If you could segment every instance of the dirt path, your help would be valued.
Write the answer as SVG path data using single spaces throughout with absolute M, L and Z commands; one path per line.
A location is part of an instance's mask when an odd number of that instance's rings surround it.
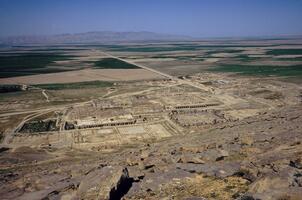
M 47 102 L 50 102 L 49 97 L 47 94 L 45 89 L 43 89 L 42 92 L 43 96 L 45 97 Z
M 137 64 L 133 62 L 126 60 L 110 54 L 106 52 L 101 52 L 105 55 L 112 58 L 128 63 L 136 66 L 147 70 L 155 73 L 170 79 L 174 79 L 176 78 L 172 76 L 167 74 L 154 69 L 152 69 L 146 66 L 139 64 Z
M 148 67 L 144 65 L 135 63 L 131 61 L 126 60 L 110 54 L 106 52 L 101 52 L 105 55 L 112 58 L 128 63 L 144 69 L 160 75 L 170 79 L 178 82 L 179 83 L 185 84 L 189 85 L 198 89 L 204 90 L 209 92 L 213 92 L 213 90 L 208 86 L 204 86 L 200 84 L 197 84 L 190 81 L 181 79 L 159 71 Z

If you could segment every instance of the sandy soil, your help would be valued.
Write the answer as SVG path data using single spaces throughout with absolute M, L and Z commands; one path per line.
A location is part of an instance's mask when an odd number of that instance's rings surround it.
M 97 80 L 106 81 L 124 81 L 141 80 L 156 79 L 160 79 L 164 77 L 149 71 L 142 69 L 85 69 L 83 70 L 72 71 L 66 72 L 44 74 L 25 76 L 6 78 L 0 79 L 0 84 L 34 84 L 57 83 L 65 83 L 76 82 L 93 81 Z

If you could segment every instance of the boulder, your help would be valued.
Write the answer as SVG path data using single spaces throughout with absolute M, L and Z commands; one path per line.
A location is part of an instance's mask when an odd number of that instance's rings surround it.
M 192 155 L 183 155 L 179 157 L 177 161 L 177 163 L 190 163 L 199 164 L 203 164 L 206 162 L 204 161 L 200 158 L 200 157 Z
M 101 200 L 117 199 L 121 198 L 123 194 L 127 192 L 131 186 L 133 180 L 129 177 L 127 168 L 120 167 L 106 166 L 107 167 L 98 168 L 92 171 L 83 178 L 80 184 L 77 192 L 77 196 L 82 199 L 103 199 Z
M 300 186 L 294 184 L 292 178 L 289 177 L 291 176 L 282 176 L 282 172 L 281 175 L 277 176 L 274 174 L 267 176 L 263 177 L 260 179 L 254 182 L 250 187 L 248 193 L 252 194 L 253 197 L 257 199 L 265 199 L 269 200 L 282 199 L 300 199 L 302 198 L 297 198 L 302 196 L 302 191 Z
M 179 151 L 184 152 L 198 153 L 203 152 L 206 148 L 206 146 L 184 146 L 180 147 Z
M 218 161 L 222 160 L 226 157 L 230 156 L 229 155 L 228 151 L 224 150 L 219 150 L 219 153 L 216 159 L 216 161 Z
M 214 163 L 207 163 L 200 165 L 189 163 L 179 163 L 176 165 L 178 169 L 181 169 L 188 172 L 193 173 L 201 174 L 201 173 L 209 176 L 213 176 L 217 177 L 222 178 L 234 175 L 235 174 L 240 170 L 240 163 L 234 163 L 236 162 L 228 163 L 223 163 L 218 162 Z
M 13 198 L 15 199 L 22 200 L 32 199 L 30 200 L 49 199 L 58 199 L 58 197 L 60 194 L 69 190 L 73 191 L 76 187 L 77 183 L 73 181 L 64 181 L 62 182 L 58 182 L 56 185 L 52 186 L 49 187 L 42 190 L 36 191 L 27 192 L 17 198 Z
M 155 165 L 152 161 L 148 160 L 143 160 L 145 161 L 140 161 L 138 164 L 139 169 L 142 170 L 147 170 L 153 168 Z
M 136 166 L 132 167 L 130 167 L 128 168 L 129 174 L 130 177 L 134 179 L 134 181 L 138 181 L 142 180 L 145 176 L 145 173 Z

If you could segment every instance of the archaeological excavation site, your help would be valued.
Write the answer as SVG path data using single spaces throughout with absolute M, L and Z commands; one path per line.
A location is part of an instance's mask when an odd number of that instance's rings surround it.
M 302 199 L 302 54 L 302 40 L 295 38 L 276 40 L 229 40 L 189 42 L 132 43 L 120 45 L 92 45 L 16 46 L 2 47 L 0 54 L 0 199 L 89 200 L 230 200 L 298 200 Z M 21 62 L 27 64 L 29 68 L 20 68 Z

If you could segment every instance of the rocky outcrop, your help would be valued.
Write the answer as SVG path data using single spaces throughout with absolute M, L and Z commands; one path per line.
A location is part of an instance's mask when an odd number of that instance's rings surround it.
M 1 162 L 2 166 L 14 165 L 20 161 L 15 160 L 16 156 L 33 165 L 27 168 L 20 168 L 16 171 L 2 169 L 0 175 L 3 179 L 0 183 L 0 196 L 9 199 L 106 199 L 122 199 L 129 200 L 148 199 L 152 200 L 163 199 L 197 199 L 222 200 L 229 199 L 244 200 L 269 199 L 299 200 L 302 195 L 302 172 L 301 163 L 302 147 L 301 142 L 302 118 L 296 116 L 302 112 L 302 106 L 279 111 L 236 122 L 231 122 L 223 129 L 219 128 L 205 131 L 201 134 L 194 134 L 172 138 L 152 144 L 144 144 L 131 148 L 127 148 L 106 154 L 86 152 L 71 150 L 64 152 L 67 159 L 63 162 L 55 160 L 45 166 L 46 158 L 38 159 L 42 155 L 50 155 L 47 158 L 55 159 L 56 152 L 37 151 L 27 148 L 23 148 L 1 152 Z M 82 156 L 78 160 L 73 155 Z M 36 158 L 37 162 L 33 162 L 32 158 Z M 26 158 L 29 154 L 31 159 Z
M 95 199 L 110 200 L 119 199 L 128 191 L 132 184 L 132 180 L 129 176 L 127 168 L 108 166 L 98 168 L 88 173 L 86 177 L 82 180 L 77 191 L 77 196 L 83 199 Z

